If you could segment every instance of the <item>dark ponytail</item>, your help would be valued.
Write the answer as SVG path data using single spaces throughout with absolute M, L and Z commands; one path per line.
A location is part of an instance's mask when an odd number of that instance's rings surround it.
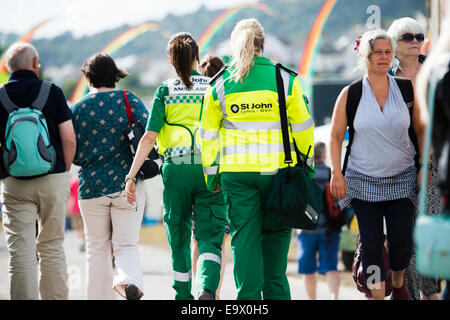
M 191 89 L 193 85 L 190 79 L 192 65 L 195 60 L 198 60 L 198 55 L 199 51 L 197 43 L 189 33 L 184 32 L 178 33 L 171 37 L 168 44 L 167 49 L 168 58 L 172 58 L 173 64 L 177 74 L 181 79 L 184 85 L 189 89 Z
M 212 77 L 219 72 L 224 65 L 223 61 L 218 57 L 216 56 L 210 56 L 208 55 L 203 58 L 199 64 L 198 69 L 201 74 L 210 77 Z

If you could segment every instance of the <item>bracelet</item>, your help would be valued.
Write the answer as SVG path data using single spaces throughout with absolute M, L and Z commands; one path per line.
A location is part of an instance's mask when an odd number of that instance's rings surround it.
M 132 177 L 128 175 L 126 175 L 125 179 L 125 183 L 127 183 L 127 181 L 131 179 L 135 184 L 136 182 L 136 177 Z
M 426 163 L 420 163 L 420 167 L 422 168 L 425 167 L 426 164 L 428 171 L 432 171 L 432 164 L 430 163 L 424 164 Z

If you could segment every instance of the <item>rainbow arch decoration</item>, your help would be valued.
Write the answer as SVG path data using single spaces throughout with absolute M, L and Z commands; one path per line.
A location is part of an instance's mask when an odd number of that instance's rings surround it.
M 338 0 L 325 0 L 320 9 L 313 23 L 309 33 L 305 44 L 299 65 L 297 70 L 300 77 L 309 78 L 313 75 L 313 66 L 314 58 L 319 48 L 320 41 L 323 29 L 329 16 L 337 1 Z
M 16 42 L 30 42 L 35 32 L 40 28 L 53 19 L 49 18 L 41 22 L 35 26 L 24 35 L 15 41 Z M 6 58 L 5 53 L 7 52 L 4 52 L 0 59 L 0 74 L 7 74 L 8 72 L 7 68 L 6 67 Z
M 208 50 L 216 36 L 222 31 L 224 27 L 234 19 L 240 11 L 246 8 L 252 8 L 260 10 L 264 12 L 268 15 L 273 16 L 275 12 L 269 8 L 265 3 L 261 3 L 257 3 L 249 4 L 244 4 L 224 10 L 205 30 L 200 36 L 197 42 L 198 43 L 200 56 L 203 56 L 206 51 Z
M 100 52 L 106 53 L 112 56 L 120 49 L 140 35 L 148 31 L 154 31 L 158 30 L 158 24 L 150 22 L 146 22 L 138 25 L 129 29 L 121 34 L 115 38 L 104 47 Z M 88 85 L 83 75 L 79 79 L 73 91 L 71 98 L 69 99 L 71 103 L 74 103 L 87 93 L 88 89 Z

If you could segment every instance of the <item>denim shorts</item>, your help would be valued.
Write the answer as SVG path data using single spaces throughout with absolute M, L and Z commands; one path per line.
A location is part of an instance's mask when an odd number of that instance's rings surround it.
M 307 234 L 299 233 L 298 238 L 298 243 L 299 247 L 298 252 L 298 273 L 305 274 L 313 274 L 318 271 L 320 275 L 330 271 L 337 271 L 338 257 L 340 238 L 340 234 L 332 231 L 329 237 L 326 233 L 314 234 Z M 317 252 L 319 252 L 319 257 L 317 260 Z

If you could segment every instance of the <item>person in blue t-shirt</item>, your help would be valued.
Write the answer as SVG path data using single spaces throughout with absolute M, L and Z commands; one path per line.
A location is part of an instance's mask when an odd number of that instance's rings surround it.
M 307 294 L 310 300 L 316 300 L 317 277 L 315 273 L 325 274 L 332 299 L 338 299 L 339 288 L 340 284 L 340 277 L 337 270 L 340 235 L 338 232 L 330 230 L 327 221 L 326 213 L 323 211 L 320 215 L 316 230 L 299 230 L 298 237 L 299 252 L 298 253 L 298 273 L 305 275 L 305 286 Z M 330 180 L 330 168 L 325 164 L 326 158 L 326 145 L 322 142 L 317 142 L 314 147 L 316 173 L 314 180 L 321 188 L 323 192 Z M 326 210 L 325 203 L 322 210 Z M 317 251 L 320 257 L 317 260 Z

